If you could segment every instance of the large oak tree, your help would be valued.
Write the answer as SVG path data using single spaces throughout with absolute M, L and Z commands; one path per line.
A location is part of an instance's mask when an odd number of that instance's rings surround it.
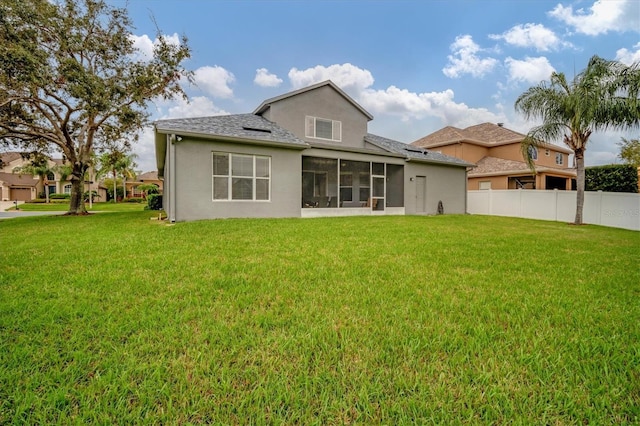
M 83 183 L 85 172 L 91 164 L 93 153 L 103 145 L 135 133 L 145 125 L 148 119 L 147 104 L 154 99 L 185 96 L 180 85 L 181 79 L 192 77 L 183 64 L 190 56 L 190 49 L 184 36 L 179 44 L 172 43 L 158 30 L 152 58 L 146 58 L 134 46 L 132 36 L 132 24 L 125 9 L 112 7 L 101 0 L 62 0 L 55 2 L 44 0 L 3 0 L 0 4 L 0 142 L 31 149 L 54 148 L 65 156 L 71 167 L 72 190 L 69 214 L 84 214 Z
M 540 120 L 541 124 L 532 128 L 522 143 L 522 153 L 533 168 L 530 146 L 539 146 L 544 142 L 562 140 L 574 153 L 577 172 L 577 197 L 575 223 L 582 224 L 585 186 L 584 156 L 589 139 L 593 132 L 609 129 L 625 129 L 637 127 L 640 123 L 640 64 L 636 63 L 628 66 L 616 61 L 606 60 L 594 55 L 584 70 L 569 81 L 563 73 L 552 73 L 549 82 L 543 82 L 527 90 L 516 100 L 515 108 L 527 118 Z

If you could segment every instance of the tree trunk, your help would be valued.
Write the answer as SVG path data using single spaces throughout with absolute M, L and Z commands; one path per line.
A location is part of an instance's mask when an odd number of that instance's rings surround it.
M 116 172 L 117 171 L 113 170 L 113 199 L 114 203 L 117 203 L 117 181 Z
M 574 151 L 576 162 L 577 173 L 576 182 L 577 193 L 576 196 L 576 214 L 574 223 L 580 226 L 583 222 L 583 210 L 584 202 L 585 180 L 584 157 L 584 150 L 580 149 Z
M 88 214 L 84 202 L 83 192 L 84 184 L 84 175 L 87 167 L 79 163 L 75 163 L 73 166 L 73 171 L 71 175 L 71 196 L 69 208 L 67 215 L 83 215 Z

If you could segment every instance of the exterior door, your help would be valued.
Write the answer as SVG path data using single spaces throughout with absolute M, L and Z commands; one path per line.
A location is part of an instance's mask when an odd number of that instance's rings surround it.
M 372 195 L 372 210 L 377 211 L 384 211 L 385 207 L 385 178 L 378 176 L 372 176 L 372 184 L 373 190 Z
M 426 214 L 426 176 L 416 176 L 416 214 Z

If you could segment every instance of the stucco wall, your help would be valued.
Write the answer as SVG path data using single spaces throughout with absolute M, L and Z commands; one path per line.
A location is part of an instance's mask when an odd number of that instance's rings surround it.
M 268 119 L 289 130 L 301 139 L 311 143 L 322 143 L 345 147 L 365 148 L 363 139 L 367 131 L 368 118 L 357 108 L 329 86 L 325 86 L 291 97 L 283 99 L 272 104 L 269 110 L 263 115 Z M 305 134 L 305 116 L 309 116 L 340 121 L 342 128 L 342 142 L 334 142 L 321 139 L 307 138 Z
M 462 142 L 464 143 L 454 143 L 450 145 L 430 148 L 435 151 L 439 151 L 444 154 L 458 158 L 471 163 L 476 163 L 484 157 L 488 155 L 489 150 L 485 147 Z
M 301 151 L 295 150 L 218 142 L 185 138 L 175 144 L 175 189 L 173 193 L 175 197 L 175 221 L 182 221 L 217 218 L 244 217 L 299 217 L 301 200 Z M 213 201 L 212 188 L 212 155 L 213 151 L 243 154 L 264 155 L 271 157 L 270 201 Z
M 442 201 L 445 214 L 462 214 L 466 213 L 466 173 L 465 168 L 414 162 L 409 162 L 405 167 L 404 177 L 405 181 L 405 208 L 406 214 L 418 214 L 416 207 L 416 176 L 426 176 L 426 210 L 425 214 L 437 214 L 438 201 Z

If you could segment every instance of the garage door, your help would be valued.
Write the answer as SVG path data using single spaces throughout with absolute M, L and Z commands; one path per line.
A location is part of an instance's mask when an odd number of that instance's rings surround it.
M 31 199 L 31 189 L 29 188 L 12 188 L 11 191 L 11 200 L 26 201 L 32 200 Z

